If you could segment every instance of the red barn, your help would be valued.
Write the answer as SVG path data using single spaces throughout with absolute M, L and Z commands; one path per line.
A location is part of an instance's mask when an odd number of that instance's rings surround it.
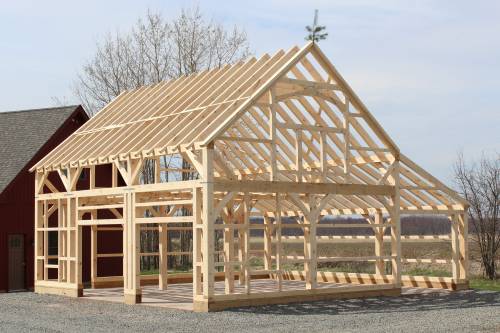
M 63 107 L 7 112 L 0 112 L 0 280 L 0 291 L 9 291 L 33 288 L 34 218 L 34 174 L 29 172 L 29 168 L 54 148 L 89 119 L 88 115 L 80 105 Z

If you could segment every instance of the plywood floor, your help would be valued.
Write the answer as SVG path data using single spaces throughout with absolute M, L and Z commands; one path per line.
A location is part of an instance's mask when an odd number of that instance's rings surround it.
M 180 283 L 178 284 L 169 284 L 168 290 L 162 291 L 155 285 L 142 286 L 142 305 L 147 306 L 155 306 L 181 310 L 193 311 L 192 298 L 192 283 Z M 123 288 L 117 288 L 84 289 L 84 298 L 103 301 L 118 302 L 123 303 Z M 252 291 L 256 292 L 277 291 L 276 281 L 267 279 L 260 280 L 252 280 Z M 440 289 L 416 288 L 410 288 L 404 287 L 401 294 L 406 295 L 435 293 L 439 294 L 444 293 L 448 293 L 448 291 Z M 283 290 L 303 290 L 305 285 L 304 281 L 289 281 L 285 280 L 283 283 Z M 215 282 L 215 294 L 224 294 L 224 282 Z M 318 283 L 318 288 L 333 288 L 343 286 L 346 284 Z M 236 280 L 235 287 L 235 293 L 244 293 L 244 286 L 240 286 Z

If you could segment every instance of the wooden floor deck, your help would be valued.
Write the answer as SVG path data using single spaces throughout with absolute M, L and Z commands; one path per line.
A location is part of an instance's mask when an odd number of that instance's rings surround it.
M 142 286 L 142 305 L 162 307 L 180 310 L 193 311 L 192 294 L 192 283 L 169 284 L 168 290 L 160 290 L 154 285 Z M 83 297 L 89 299 L 122 303 L 124 302 L 123 293 L 123 288 L 117 288 L 85 289 Z M 276 291 L 276 284 L 275 280 L 264 279 L 252 281 L 252 292 L 267 292 Z M 403 295 L 407 295 L 435 293 L 439 294 L 446 293 L 450 292 L 442 289 L 418 288 L 411 288 L 405 287 L 401 289 Z M 283 290 L 304 290 L 304 281 L 283 281 Z M 215 294 L 224 294 L 224 282 L 215 282 Z M 318 288 L 333 288 L 343 286 L 346 284 L 319 283 Z M 235 293 L 244 293 L 244 288 L 235 282 Z

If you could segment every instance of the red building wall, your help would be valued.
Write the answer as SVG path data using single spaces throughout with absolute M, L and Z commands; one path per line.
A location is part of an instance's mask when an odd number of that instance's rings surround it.
M 72 115 L 43 146 L 32 159 L 0 195 L 0 291 L 8 291 L 8 247 L 7 240 L 9 234 L 23 234 L 25 245 L 25 288 L 32 288 L 34 277 L 34 174 L 28 171 L 33 165 L 89 119 L 82 107 L 78 107 Z M 83 228 L 83 281 L 90 281 L 90 228 Z M 110 265 L 99 265 L 105 275 L 121 275 L 122 263 L 116 260 Z M 96 173 L 96 186 L 102 186 L 110 180 L 111 168 Z M 114 234 L 112 238 L 108 236 L 102 243 L 115 248 L 120 247 L 117 252 L 121 252 L 122 237 Z M 78 187 L 83 186 L 78 183 Z

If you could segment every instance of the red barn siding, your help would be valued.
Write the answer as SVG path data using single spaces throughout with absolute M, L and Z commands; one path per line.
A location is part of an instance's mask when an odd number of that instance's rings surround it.
M 78 107 L 72 115 L 41 148 L 33 158 L 20 172 L 0 195 L 0 291 L 8 291 L 8 248 L 7 239 L 9 234 L 23 234 L 25 239 L 25 288 L 33 288 L 34 267 L 34 174 L 29 172 L 28 169 L 88 120 L 87 116 L 82 108 Z M 84 281 L 90 280 L 90 228 L 83 228 L 83 277 Z M 107 170 L 97 172 L 96 185 L 103 186 L 110 182 L 111 168 Z M 110 267 L 106 267 L 106 273 L 110 275 L 121 275 L 122 263 L 117 261 Z M 103 242 L 117 245 L 120 252 L 122 242 L 121 237 L 103 235 Z M 78 184 L 78 187 L 86 185 Z

